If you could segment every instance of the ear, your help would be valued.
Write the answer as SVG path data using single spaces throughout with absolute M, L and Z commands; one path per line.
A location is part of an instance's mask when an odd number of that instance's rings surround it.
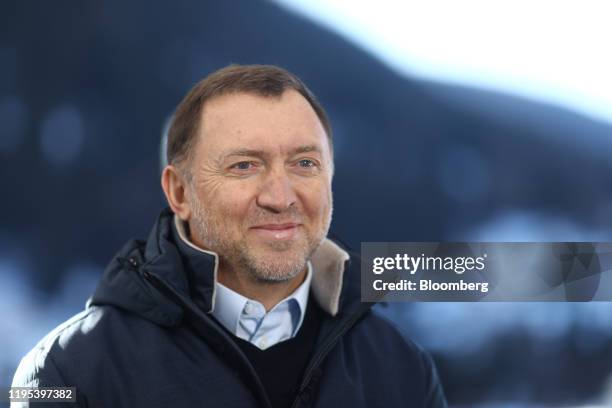
M 161 184 L 169 205 L 172 210 L 182 221 L 189 221 L 191 211 L 189 203 L 187 199 L 187 190 L 188 186 L 186 180 L 178 169 L 172 165 L 168 165 L 163 170 L 161 178 Z

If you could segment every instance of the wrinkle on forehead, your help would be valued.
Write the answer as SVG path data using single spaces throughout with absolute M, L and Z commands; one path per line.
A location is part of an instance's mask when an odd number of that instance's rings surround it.
M 199 134 L 205 143 L 228 142 L 235 141 L 237 146 L 256 148 L 247 144 L 251 139 L 258 139 L 263 140 L 282 136 L 293 139 L 309 136 L 320 141 L 328 138 L 318 117 L 306 99 L 297 92 L 292 90 L 287 90 L 279 97 L 264 97 L 246 93 L 232 94 L 220 96 L 206 103 L 202 110 L 202 124 Z M 275 134 L 267 133 L 271 131 Z

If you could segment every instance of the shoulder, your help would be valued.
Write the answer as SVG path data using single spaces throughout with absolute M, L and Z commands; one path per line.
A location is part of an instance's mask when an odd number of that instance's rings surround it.
M 57 369 L 53 360 L 53 355 L 59 348 L 61 351 L 61 345 L 66 343 L 67 338 L 71 337 L 70 333 L 72 333 L 93 317 L 92 315 L 94 311 L 90 309 L 85 309 L 64 322 L 52 330 L 35 345 L 21 360 L 14 377 L 13 382 L 13 386 L 36 386 L 43 385 L 43 379 L 47 379 L 52 376 L 58 377 Z
M 42 338 L 21 360 L 13 379 L 13 386 L 71 385 L 73 378 L 78 377 L 76 362 L 85 360 L 92 361 L 99 355 L 103 353 L 109 338 L 115 333 L 122 330 L 117 330 L 118 326 L 125 325 L 128 320 L 135 319 L 113 307 L 103 306 L 90 306 L 59 325 Z

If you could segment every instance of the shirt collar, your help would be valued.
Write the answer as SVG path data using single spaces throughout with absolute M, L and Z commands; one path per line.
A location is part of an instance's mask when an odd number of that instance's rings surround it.
M 307 263 L 307 273 L 306 277 L 303 283 L 286 299 L 290 299 L 292 298 L 296 300 L 299 307 L 297 323 L 293 329 L 294 336 L 301 326 L 307 309 L 309 293 L 313 274 L 313 269 L 312 265 L 309 260 Z
M 211 313 L 226 329 L 235 334 L 238 332 L 238 323 L 247 303 L 259 303 L 248 298 L 218 282 L 215 283 L 216 293 L 216 300 L 214 309 Z M 293 299 L 297 304 L 298 308 L 288 308 L 291 312 L 295 311 L 295 315 L 292 315 L 292 319 L 295 323 L 292 329 L 292 335 L 295 335 L 301 326 L 305 315 L 308 302 L 308 298 L 313 272 L 310 260 L 307 264 L 307 271 L 305 279 L 296 290 L 273 307 L 268 313 L 274 313 L 277 308 L 284 303 L 291 302 Z

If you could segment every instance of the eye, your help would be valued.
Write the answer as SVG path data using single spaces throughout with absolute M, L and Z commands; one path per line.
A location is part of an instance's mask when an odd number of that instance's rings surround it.
M 253 163 L 245 161 L 234 164 L 234 165 L 231 166 L 232 169 L 244 170 L 248 170 L 251 166 Z
M 293 162 L 293 166 L 296 172 L 300 174 L 310 176 L 314 175 L 319 174 L 322 168 L 320 163 L 317 159 L 307 158 L 301 158 Z
M 229 167 L 229 171 L 234 173 L 241 174 L 249 174 L 253 172 L 257 171 L 258 165 L 258 163 L 251 161 L 242 161 L 233 164 Z
M 308 159 L 302 159 L 300 160 L 299 160 L 298 164 L 300 167 L 307 168 L 316 167 L 316 163 L 312 160 Z

